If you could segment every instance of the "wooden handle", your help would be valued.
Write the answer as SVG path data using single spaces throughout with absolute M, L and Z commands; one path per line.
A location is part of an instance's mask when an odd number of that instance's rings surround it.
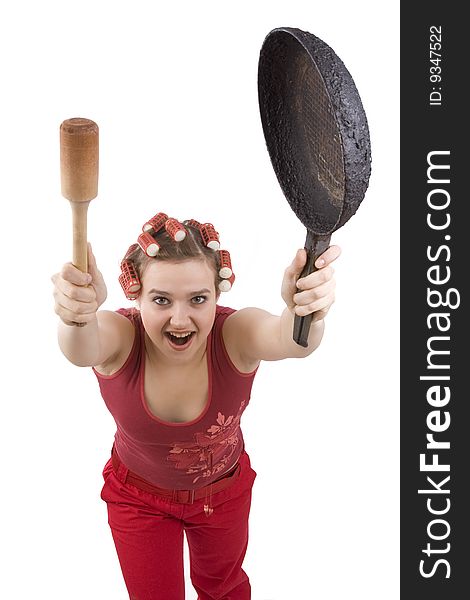
M 61 185 L 62 195 L 70 201 L 73 214 L 73 264 L 83 272 L 87 272 L 87 210 L 90 201 L 97 196 L 98 188 L 99 132 L 98 126 L 94 121 L 83 118 L 73 118 L 63 121 L 60 127 L 60 143 Z
M 87 212 L 89 204 L 88 202 L 70 202 L 72 210 L 73 236 L 73 257 L 72 264 L 84 273 L 88 271 L 87 235 Z
M 331 236 L 316 236 L 308 230 L 305 245 L 305 249 L 307 253 L 307 261 L 298 279 L 304 277 L 317 270 L 314 263 L 317 259 L 329 246 Z M 296 343 L 304 347 L 308 347 L 308 337 L 312 320 L 313 312 L 311 314 L 304 316 L 295 315 L 294 320 L 293 338 Z
M 83 272 L 87 272 L 88 268 L 87 251 L 87 213 L 89 202 L 97 196 L 98 190 L 99 136 L 99 130 L 97 125 L 94 121 L 83 118 L 72 118 L 63 121 L 60 127 L 60 151 L 61 189 L 62 195 L 70 201 L 73 219 L 73 264 Z M 78 327 L 85 323 L 76 323 Z

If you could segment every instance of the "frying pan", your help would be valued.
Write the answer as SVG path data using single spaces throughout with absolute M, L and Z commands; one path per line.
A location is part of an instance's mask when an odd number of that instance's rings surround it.
M 292 209 L 307 229 L 305 245 L 307 261 L 300 277 L 304 277 L 317 270 L 313 263 L 329 246 L 331 234 L 349 220 L 358 208 L 367 190 L 371 169 L 371 154 L 368 124 L 359 94 L 352 78 L 342 61 L 328 45 L 313 34 L 296 28 L 283 27 L 274 29 L 266 36 L 261 48 L 258 67 L 258 97 L 263 130 L 272 165 L 282 190 Z M 300 345 L 306 348 L 312 315 L 302 317 L 295 315 L 293 339 Z

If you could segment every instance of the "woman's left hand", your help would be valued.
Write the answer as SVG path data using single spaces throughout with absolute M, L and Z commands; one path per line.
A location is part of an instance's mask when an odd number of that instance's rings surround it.
M 334 270 L 331 265 L 341 254 L 340 246 L 332 245 L 314 262 L 318 270 L 305 277 L 298 279 L 307 261 L 307 251 L 303 248 L 298 250 L 293 262 L 285 271 L 281 289 L 281 295 L 287 306 L 292 313 L 299 316 L 305 316 L 314 312 L 312 321 L 322 320 L 328 312 L 335 299 L 335 287 Z

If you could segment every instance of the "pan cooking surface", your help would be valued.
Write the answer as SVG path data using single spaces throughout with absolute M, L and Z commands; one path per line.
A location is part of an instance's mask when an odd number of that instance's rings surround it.
M 291 28 L 281 28 L 272 31 L 265 39 L 260 55 L 258 74 L 258 84 L 261 118 L 266 141 L 273 167 L 283 192 L 297 216 L 310 231 L 321 236 L 330 234 L 349 219 L 356 211 L 366 191 L 370 174 L 370 143 L 367 122 L 357 90 L 348 71 L 330 47 L 310 33 Z
M 327 94 L 320 74 L 305 54 L 300 54 L 299 59 L 299 103 L 298 118 L 303 129 L 303 135 L 308 146 L 307 150 L 312 158 L 312 163 L 316 168 L 315 175 L 320 185 L 327 190 L 329 200 L 339 211 L 342 207 L 345 187 L 343 154 L 341 141 L 330 100 Z

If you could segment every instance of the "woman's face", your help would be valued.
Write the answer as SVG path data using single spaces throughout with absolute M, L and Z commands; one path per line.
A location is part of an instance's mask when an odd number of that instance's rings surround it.
M 202 358 L 204 354 L 208 335 L 212 328 L 215 316 L 216 304 L 220 294 L 215 292 L 214 271 L 205 260 L 190 259 L 182 262 L 152 261 L 146 268 L 141 279 L 142 287 L 138 302 L 143 324 L 156 352 L 160 359 L 170 364 L 185 364 Z

